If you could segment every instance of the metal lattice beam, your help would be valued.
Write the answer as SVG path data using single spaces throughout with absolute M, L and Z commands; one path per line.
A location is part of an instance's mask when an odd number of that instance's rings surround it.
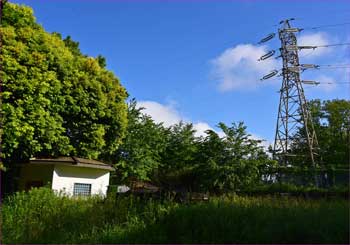
M 280 91 L 280 98 L 273 154 L 275 159 L 279 161 L 280 164 L 287 166 L 290 162 L 291 157 L 295 156 L 291 148 L 291 143 L 298 141 L 304 141 L 308 146 L 309 153 L 306 156 L 314 167 L 317 163 L 318 149 L 318 143 L 310 112 L 307 107 L 307 103 L 301 81 L 300 76 L 301 69 L 300 68 L 298 52 L 298 48 L 289 48 L 292 47 L 297 47 L 297 39 L 295 33 L 300 31 L 300 29 L 291 27 L 289 20 L 281 21 L 282 26 L 279 30 L 279 38 L 281 42 L 281 47 L 280 49 L 283 62 L 283 67 L 282 71 L 283 79 L 282 85 Z M 297 134 L 301 129 L 305 131 L 305 139 L 301 138 Z

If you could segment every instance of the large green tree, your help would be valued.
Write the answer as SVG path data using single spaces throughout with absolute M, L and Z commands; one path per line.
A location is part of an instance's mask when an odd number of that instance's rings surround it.
M 143 108 L 137 107 L 136 100 L 132 100 L 128 105 L 128 124 L 126 136 L 116 155 L 118 173 L 122 180 L 131 177 L 143 180 L 150 180 L 162 165 L 162 158 L 161 154 L 164 152 L 168 138 L 168 134 L 166 128 L 164 128 L 162 124 L 155 123 L 151 117 L 142 113 Z
M 320 145 L 325 163 L 339 165 L 350 165 L 350 100 L 329 100 L 323 102 L 321 107 L 320 130 L 318 131 L 320 140 Z
M 47 33 L 36 21 L 31 8 L 8 3 L 4 7 L 1 31 L 2 35 L 2 51 L 1 56 L 2 64 L 2 102 L 3 126 L 2 147 L 4 161 L 8 164 L 15 161 L 22 161 L 34 156 L 49 156 L 72 155 L 109 161 L 113 161 L 113 157 L 125 134 L 127 123 L 127 107 L 125 101 L 127 93 L 113 73 L 105 69 L 105 59 L 100 56 L 96 58 L 85 56 L 79 51 L 79 45 L 68 37 L 64 41 L 58 33 Z
M 162 154 L 162 164 L 157 176 L 155 176 L 157 181 L 170 188 L 181 188 L 189 190 L 197 189 L 199 182 L 197 175 L 198 164 L 197 159 L 197 153 L 200 142 L 200 138 L 195 136 L 195 130 L 191 123 L 180 122 L 168 128 L 168 135 L 165 148 Z
M 262 179 L 263 169 L 274 164 L 274 161 L 270 160 L 263 148 L 260 144 L 261 140 L 254 139 L 247 133 L 245 124 L 241 122 L 237 124 L 233 123 L 230 127 L 222 123 L 219 124 L 219 128 L 223 131 L 224 136 L 220 138 L 217 133 L 211 130 L 207 131 L 207 135 L 200 145 L 198 160 L 198 170 L 201 181 L 201 189 L 222 192 L 243 189 L 259 183 Z
M 324 101 L 318 100 L 313 100 L 309 102 L 309 106 L 312 116 L 314 125 L 318 140 L 320 157 L 317 159 L 319 164 L 324 166 L 331 165 L 335 166 L 338 165 L 349 165 L 350 157 L 350 100 L 344 100 L 336 99 L 334 100 L 328 100 Z M 303 155 L 308 155 L 308 147 L 305 140 L 305 131 L 302 127 L 297 134 L 297 139 L 293 146 L 292 152 Z M 301 157 L 295 159 L 294 164 L 297 165 L 309 165 L 309 158 Z

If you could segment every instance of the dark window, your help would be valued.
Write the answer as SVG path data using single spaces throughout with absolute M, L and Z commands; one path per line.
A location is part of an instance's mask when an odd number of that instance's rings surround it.
M 90 196 L 91 194 L 91 184 L 78 183 L 74 183 L 74 187 L 73 194 L 75 196 Z

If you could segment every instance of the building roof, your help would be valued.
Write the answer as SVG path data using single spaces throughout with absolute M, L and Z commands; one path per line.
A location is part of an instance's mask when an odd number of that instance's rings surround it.
M 96 160 L 80 158 L 76 157 L 59 157 L 57 158 L 31 158 L 29 161 L 30 164 L 55 164 L 70 165 L 79 167 L 83 167 L 101 169 L 112 171 L 116 170 L 111 166 L 105 163 Z

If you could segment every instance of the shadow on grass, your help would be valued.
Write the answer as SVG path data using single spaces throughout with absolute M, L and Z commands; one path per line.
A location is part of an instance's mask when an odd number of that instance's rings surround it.
M 277 243 L 336 243 L 349 244 L 349 210 L 343 205 L 335 202 L 330 205 L 324 204 L 317 206 L 310 205 L 305 207 L 295 206 L 271 206 L 267 205 L 253 206 L 236 205 L 231 203 L 204 204 L 189 206 L 181 206 L 173 210 L 156 222 L 152 224 L 140 224 L 132 226 L 126 229 L 106 232 L 99 237 L 99 242 L 104 243 L 171 243 L 175 244 L 184 243 Z

